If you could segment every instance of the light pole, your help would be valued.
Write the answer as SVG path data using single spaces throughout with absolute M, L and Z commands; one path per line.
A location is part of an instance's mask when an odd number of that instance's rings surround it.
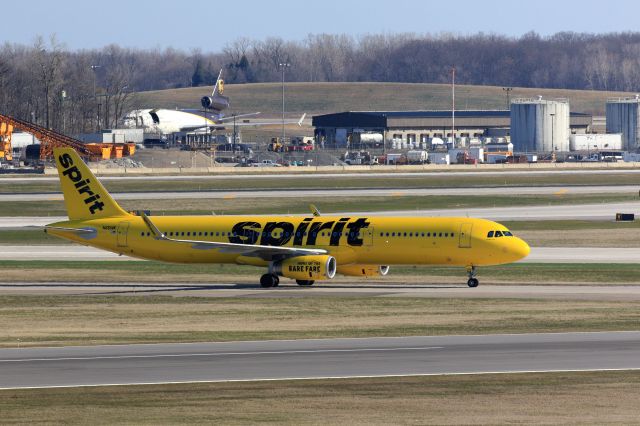
M 99 65 L 91 65 L 90 68 L 92 69 L 93 73 L 93 88 L 94 100 L 94 104 L 97 104 L 96 87 L 96 81 L 97 79 L 96 74 L 96 69 L 102 67 Z M 100 124 L 100 109 L 98 105 L 98 110 L 96 118 L 97 122 L 96 122 L 98 130 L 99 130 Z
M 554 121 L 555 113 L 550 113 L 551 121 L 551 141 L 552 161 L 553 161 L 555 156 L 554 143 Z
M 284 146 L 285 140 L 284 142 L 285 136 L 285 88 L 284 84 L 285 80 L 285 69 L 291 66 L 290 63 L 282 62 L 284 63 L 279 63 L 279 66 L 281 70 L 282 80 L 282 142 L 281 142 Z

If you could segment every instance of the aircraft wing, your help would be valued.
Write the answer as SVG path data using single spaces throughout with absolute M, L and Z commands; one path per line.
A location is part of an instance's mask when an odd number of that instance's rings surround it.
M 168 237 L 159 230 L 148 217 L 142 212 L 141 216 L 157 240 L 169 241 L 174 243 L 189 244 L 195 249 L 208 250 L 218 250 L 222 253 L 234 254 L 251 257 L 257 257 L 266 261 L 273 261 L 271 260 L 307 255 L 327 254 L 327 251 L 323 249 L 307 249 L 290 247 L 270 246 L 217 242 L 193 240 L 175 239 Z
M 259 126 L 274 125 L 282 125 L 284 121 L 280 120 L 264 120 L 264 121 L 244 123 L 236 123 L 236 127 L 249 126 L 255 126 L 255 127 Z M 299 120 L 285 120 L 283 124 L 296 124 L 301 127 L 306 115 L 306 113 L 304 113 Z

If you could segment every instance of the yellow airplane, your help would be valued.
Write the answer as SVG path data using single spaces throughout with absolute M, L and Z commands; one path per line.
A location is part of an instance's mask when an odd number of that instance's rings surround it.
M 268 269 L 259 281 L 262 287 L 277 287 L 281 276 L 295 280 L 300 286 L 310 286 L 317 280 L 331 279 L 337 274 L 366 277 L 387 275 L 390 265 L 433 265 L 466 267 L 469 287 L 477 287 L 476 267 L 511 263 L 526 257 L 530 250 L 528 245 L 502 225 L 488 220 L 460 217 L 381 217 L 362 215 L 321 216 L 317 210 L 307 216 L 166 216 L 150 217 L 143 213 L 136 215 L 123 211 L 72 148 L 57 148 L 54 154 L 69 220 L 46 225 L 44 232 L 82 244 L 133 257 L 179 263 L 225 263 L 257 266 Z

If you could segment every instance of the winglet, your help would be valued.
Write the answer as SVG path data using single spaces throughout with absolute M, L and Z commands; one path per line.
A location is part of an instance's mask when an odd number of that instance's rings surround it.
M 154 235 L 156 239 L 166 239 L 166 237 L 155 225 L 144 212 L 140 212 L 140 215 L 147 226 Z
M 313 204 L 310 204 L 309 206 L 314 217 L 318 217 L 322 215 L 321 214 L 317 207 Z

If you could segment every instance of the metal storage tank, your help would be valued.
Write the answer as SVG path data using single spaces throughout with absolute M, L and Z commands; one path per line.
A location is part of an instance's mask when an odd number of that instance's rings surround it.
M 637 151 L 640 146 L 640 131 L 639 127 L 640 123 L 639 114 L 640 95 L 637 95 L 633 98 L 619 98 L 609 99 L 606 104 L 606 133 L 622 133 L 622 149 L 629 151 Z
M 564 152 L 569 151 L 570 119 L 570 108 L 568 100 L 563 99 L 555 100 L 543 100 L 541 97 L 537 99 L 516 99 L 512 101 L 510 110 L 511 126 L 511 141 L 516 152 Z

